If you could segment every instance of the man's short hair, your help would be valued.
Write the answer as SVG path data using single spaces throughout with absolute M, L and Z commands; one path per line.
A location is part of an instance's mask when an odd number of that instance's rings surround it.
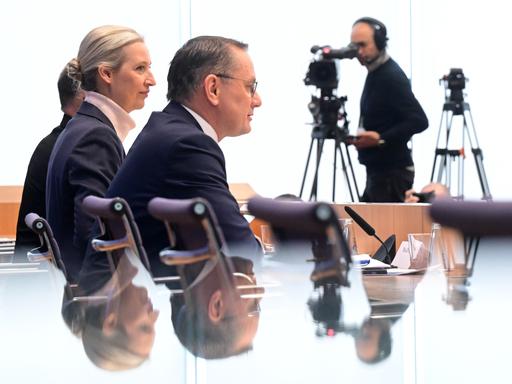
M 79 90 L 79 86 L 75 80 L 68 76 L 67 66 L 61 72 L 57 83 L 61 107 L 62 111 L 67 105 L 71 103 L 76 96 Z
M 247 50 L 248 45 L 236 40 L 218 36 L 200 36 L 190 40 L 182 47 L 177 52 L 171 62 L 167 78 L 168 82 L 168 86 L 167 99 L 182 103 L 190 99 L 195 91 L 200 87 L 203 80 L 208 74 L 225 73 L 233 69 L 233 64 L 231 47 Z

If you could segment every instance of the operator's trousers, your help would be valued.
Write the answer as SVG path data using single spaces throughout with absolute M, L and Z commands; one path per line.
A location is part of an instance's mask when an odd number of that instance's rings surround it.
M 362 202 L 403 202 L 405 198 L 405 192 L 413 187 L 415 171 L 410 169 L 414 167 L 407 167 L 407 168 L 388 170 L 380 170 L 376 171 L 367 169 L 367 176 L 365 189 L 361 199 Z

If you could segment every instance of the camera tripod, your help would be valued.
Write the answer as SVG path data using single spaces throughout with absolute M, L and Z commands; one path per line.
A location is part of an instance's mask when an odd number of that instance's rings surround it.
M 316 155 L 315 170 L 309 200 L 317 200 L 318 192 L 318 178 L 319 168 L 323 151 L 325 140 L 330 139 L 334 139 L 334 151 L 332 193 L 332 201 L 335 202 L 336 183 L 337 158 L 339 154 L 342 169 L 350 195 L 351 201 L 354 202 L 359 200 L 359 194 L 348 146 L 344 140 L 346 137 L 345 133 L 348 129 L 343 130 L 337 125 L 330 129 L 325 130 L 326 125 L 315 125 L 311 135 L 311 141 L 307 158 L 299 196 L 302 197 L 312 153 L 313 147 L 316 141 Z M 354 187 L 357 200 L 354 199 L 354 193 L 351 186 Z M 344 143 L 345 153 L 343 153 L 342 146 Z M 326 130 L 329 133 L 325 134 Z
M 451 193 L 452 172 L 451 167 L 453 162 L 457 161 L 457 170 L 458 174 L 457 183 L 457 199 L 464 199 L 464 182 L 465 138 L 468 137 L 471 148 L 474 158 L 484 200 L 490 200 L 492 199 L 483 164 L 483 157 L 481 148 L 479 146 L 475 128 L 470 109 L 469 103 L 459 100 L 447 100 L 444 104 L 437 139 L 431 178 L 432 183 L 437 169 L 437 182 L 446 184 Z M 453 120 L 456 115 L 462 117 L 462 147 L 459 149 L 448 149 Z M 445 122 L 445 147 L 440 147 L 439 145 L 443 128 L 443 122 Z

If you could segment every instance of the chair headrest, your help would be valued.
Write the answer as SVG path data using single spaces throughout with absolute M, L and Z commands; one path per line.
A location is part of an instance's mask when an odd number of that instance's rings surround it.
M 463 201 L 445 200 L 435 200 L 430 208 L 430 214 L 433 220 L 444 226 L 452 227 L 459 230 L 466 235 L 477 236 L 495 236 L 499 237 L 512 236 L 512 202 Z

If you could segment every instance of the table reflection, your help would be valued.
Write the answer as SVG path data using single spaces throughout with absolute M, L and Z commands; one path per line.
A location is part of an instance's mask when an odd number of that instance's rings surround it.
M 62 382 L 74 372 L 82 372 L 74 383 L 136 383 L 142 380 L 163 380 L 175 382 L 235 383 L 243 376 L 246 383 L 377 382 L 416 383 L 480 382 L 490 370 L 506 378 L 507 349 L 511 339 L 506 331 L 510 304 L 508 292 L 512 263 L 509 240 L 500 241 L 483 239 L 478 248 L 478 256 L 471 274 L 445 270 L 442 266 L 430 269 L 422 275 L 389 276 L 377 275 L 362 276 L 357 268 L 333 262 L 309 244 L 303 247 L 283 248 L 263 257 L 220 257 L 185 266 L 180 274 L 178 288 L 155 283 L 141 262 L 127 251 L 123 257 L 85 266 L 77 287 L 64 283 L 63 272 L 44 260 L 28 272 L 22 268 L 0 275 L 1 298 L 0 337 L 3 343 L 0 356 L 4 363 L 0 375 L 1 382 L 33 382 L 39 377 L 52 377 L 52 382 Z M 63 363 L 63 371 L 55 373 L 52 363 L 57 359 Z
M 377 364 L 390 356 L 392 348 L 392 327 L 402 316 L 414 299 L 414 291 L 424 274 L 419 274 L 405 279 L 401 277 L 389 277 L 367 276 L 362 280 L 366 294 L 364 298 L 370 305 L 370 313 L 359 323 L 349 322 L 345 320 L 346 315 L 344 305 L 342 287 L 348 292 L 356 287 L 351 287 L 355 283 L 347 279 L 347 272 L 334 258 L 328 262 L 314 257 L 314 269 L 310 277 L 313 283 L 313 291 L 307 302 L 310 311 L 316 327 L 315 335 L 319 337 L 332 337 L 339 333 L 351 336 L 354 340 L 355 352 L 359 360 L 368 364 Z M 353 276 L 358 274 L 353 272 Z
M 251 260 L 240 257 L 224 257 L 211 259 L 205 262 L 179 267 L 183 288 L 183 293 L 175 293 L 171 294 L 172 320 L 175 333 L 182 344 L 195 356 L 207 359 L 217 359 L 237 355 L 252 348 L 252 342 L 258 329 L 260 309 L 259 304 L 265 289 L 258 287 Z
M 78 286 L 73 286 L 67 283 L 65 287 L 62 309 L 62 316 L 67 326 L 74 335 L 81 339 L 85 353 L 92 363 L 105 370 L 124 370 L 138 367 L 149 358 L 155 339 L 155 324 L 159 316 L 159 311 L 154 308 L 146 287 L 133 283 L 139 271 L 139 267 L 132 263 L 128 255 L 124 255 L 119 260 L 113 271 L 108 267 L 103 269 L 101 264 L 90 265 L 89 269 L 84 272 Z

